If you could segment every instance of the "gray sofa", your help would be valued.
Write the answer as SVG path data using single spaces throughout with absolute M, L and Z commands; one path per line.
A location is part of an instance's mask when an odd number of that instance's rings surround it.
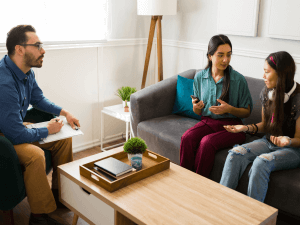
M 174 163 L 179 164 L 179 154 L 181 138 L 185 131 L 197 123 L 199 120 L 172 114 L 172 111 L 176 95 L 177 75 L 172 77 L 138 91 L 131 96 L 131 122 L 134 135 L 143 138 L 147 144 L 149 149 L 168 158 Z M 265 203 L 278 209 L 283 213 L 293 216 L 298 220 L 300 217 L 300 168 L 273 172 L 270 177 L 269 188 L 266 196 Z M 250 117 L 245 119 L 245 124 L 257 123 L 261 121 L 261 104 L 259 99 L 259 95 L 264 85 L 264 80 L 246 77 L 253 101 L 253 110 Z M 216 153 L 214 165 L 209 178 L 216 182 L 220 181 L 223 168 L 229 149 L 223 149 Z M 250 164 L 240 180 L 237 191 L 246 194 L 248 183 L 248 174 L 251 164 Z M 191 69 L 178 75 L 192 79 L 199 70 Z M 247 134 L 246 142 L 250 142 L 258 138 L 258 136 L 251 136 Z

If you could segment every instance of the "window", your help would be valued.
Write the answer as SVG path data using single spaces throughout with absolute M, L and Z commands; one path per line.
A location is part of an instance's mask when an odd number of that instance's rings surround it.
M 0 19 L 1 23 L 0 34 L 0 43 L 1 45 L 5 44 L 8 31 L 13 27 L 22 24 L 31 24 L 35 29 L 40 39 L 43 43 L 72 42 L 81 42 L 86 41 L 90 42 L 95 41 L 105 40 L 107 35 L 107 30 L 108 12 L 107 8 L 108 0 L 83 0 L 79 1 L 69 0 L 6 0 L 1 3 L 1 8 Z

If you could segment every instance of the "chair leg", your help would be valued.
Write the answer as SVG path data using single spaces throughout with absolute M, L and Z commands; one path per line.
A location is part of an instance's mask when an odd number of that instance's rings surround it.
M 3 210 L 4 224 L 7 225 L 14 225 L 13 209 L 9 210 Z

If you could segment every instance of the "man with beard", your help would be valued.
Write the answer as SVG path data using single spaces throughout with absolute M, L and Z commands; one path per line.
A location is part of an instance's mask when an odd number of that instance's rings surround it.
M 7 37 L 6 44 L 8 55 L 5 55 L 0 62 L 0 135 L 4 136 L 12 142 L 19 159 L 21 166 L 25 169 L 23 173 L 26 192 L 31 210 L 29 224 L 48 224 L 52 219 L 47 214 L 54 211 L 58 207 L 63 207 L 58 198 L 57 166 L 69 162 L 73 161 L 72 148 L 72 140 L 71 138 L 41 145 L 38 141 L 52 134 L 59 132 L 63 125 L 62 120 L 58 118 L 53 119 L 48 123 L 46 127 L 34 129 L 28 129 L 23 122 L 29 104 L 38 109 L 52 114 L 65 116 L 69 124 L 75 129 L 75 126 L 80 126 L 78 119 L 69 112 L 61 107 L 56 105 L 45 98 L 35 79 L 35 75 L 32 67 L 42 68 L 45 51 L 33 27 L 29 25 L 19 25 L 10 30 Z M 41 148 L 46 149 L 51 151 L 53 168 L 52 183 L 52 190 L 50 188 L 45 171 L 45 159 L 44 152 Z

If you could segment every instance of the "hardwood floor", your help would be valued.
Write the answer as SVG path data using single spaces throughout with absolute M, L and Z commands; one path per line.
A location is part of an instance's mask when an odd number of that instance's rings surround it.
M 15 225 L 27 225 L 29 220 L 30 213 L 31 213 L 29 204 L 28 203 L 27 198 L 26 198 L 13 209 L 14 213 L 14 219 Z M 69 225 L 71 225 L 72 224 L 74 213 L 67 209 L 58 209 L 52 213 L 48 215 L 62 224 Z M 91 155 L 93 155 L 101 152 L 100 146 L 99 146 L 79 152 L 73 154 L 74 161 Z M 121 139 L 116 141 L 105 144 L 103 146 L 104 148 L 126 141 L 123 139 Z M 78 225 L 89 225 L 83 219 L 79 218 L 77 224 Z M 3 214 L 1 210 L 0 212 L 0 225 L 4 225 L 3 218 Z M 52 176 L 52 172 L 50 172 L 47 177 L 50 185 L 51 185 Z

